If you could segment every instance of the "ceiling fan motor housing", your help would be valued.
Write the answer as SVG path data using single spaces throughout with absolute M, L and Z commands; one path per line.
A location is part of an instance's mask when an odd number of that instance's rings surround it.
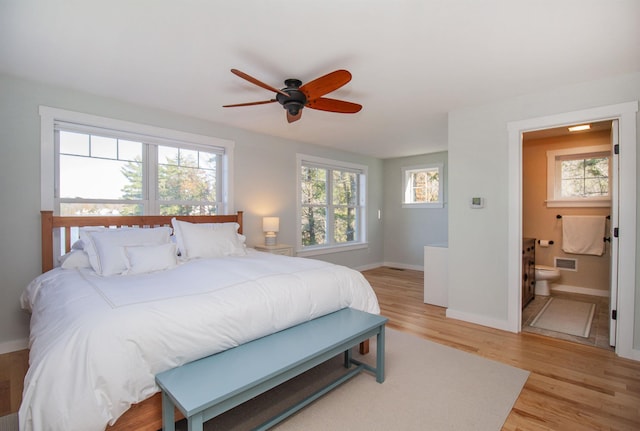
M 279 93 L 276 94 L 276 100 L 292 115 L 297 115 L 307 102 L 307 97 L 299 88 L 303 83 L 297 79 L 288 79 L 284 81 L 286 87 L 281 90 L 289 95 L 289 98 Z

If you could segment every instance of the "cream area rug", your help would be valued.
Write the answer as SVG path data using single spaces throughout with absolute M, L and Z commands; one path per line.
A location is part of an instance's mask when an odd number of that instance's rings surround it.
M 591 326 L 595 311 L 596 305 L 591 303 L 551 297 L 531 323 L 530 326 L 587 338 L 589 337 Z
M 279 431 L 322 431 L 343 429 L 354 430 L 416 430 L 495 431 L 500 430 L 529 375 L 526 371 L 387 328 L 386 333 L 386 380 L 380 385 L 372 374 L 364 372 L 325 395 L 275 427 Z M 250 430 L 311 393 L 324 383 L 344 373 L 341 355 L 232 410 L 205 423 L 205 430 Z M 356 358 L 371 364 L 375 363 L 375 342 L 372 342 L 370 354 L 363 356 L 353 354 Z M 176 429 L 187 430 L 183 420 Z

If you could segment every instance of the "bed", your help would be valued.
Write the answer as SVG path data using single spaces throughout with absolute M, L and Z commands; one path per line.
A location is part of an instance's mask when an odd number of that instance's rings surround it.
M 168 216 L 62 217 L 42 211 L 42 274 L 28 285 L 21 298 L 23 308 L 31 312 L 30 361 L 19 416 L 21 430 L 156 430 L 161 428 L 160 399 L 154 377 L 157 373 L 347 307 L 379 314 L 377 298 L 362 274 L 348 268 L 316 260 L 275 255 L 246 248 L 242 234 L 242 215 L 173 217 Z M 61 266 L 55 266 L 55 250 L 62 250 Z M 75 229 L 80 228 L 80 241 L 74 241 Z

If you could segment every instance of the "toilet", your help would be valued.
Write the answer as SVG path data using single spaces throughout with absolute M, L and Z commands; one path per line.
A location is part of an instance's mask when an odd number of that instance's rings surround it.
M 548 296 L 550 295 L 550 282 L 557 280 L 560 276 L 560 272 L 558 268 L 542 265 L 535 265 L 535 278 L 536 282 L 535 287 L 535 295 Z

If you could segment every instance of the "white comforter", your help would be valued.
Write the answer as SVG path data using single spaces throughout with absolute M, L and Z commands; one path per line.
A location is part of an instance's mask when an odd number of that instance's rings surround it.
M 167 271 L 145 275 L 101 277 L 87 269 L 77 270 L 54 269 L 36 278 L 27 288 L 22 297 L 22 307 L 31 311 L 30 363 L 19 413 L 20 430 L 28 430 L 104 430 L 134 403 L 144 400 L 158 391 L 154 378 L 157 373 L 346 307 L 379 313 L 377 299 L 369 284 L 360 273 L 345 267 L 314 260 L 271 255 L 250 250 L 247 256 L 194 260 Z

